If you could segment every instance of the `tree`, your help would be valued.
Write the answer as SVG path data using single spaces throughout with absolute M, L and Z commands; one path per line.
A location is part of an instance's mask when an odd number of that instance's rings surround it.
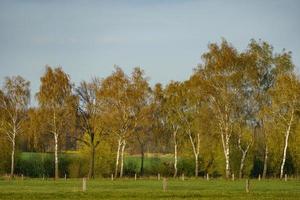
M 101 112 L 98 99 L 96 95 L 100 87 L 100 80 L 95 79 L 90 83 L 83 81 L 76 90 L 76 92 L 79 98 L 80 102 L 78 107 L 79 113 L 80 124 L 83 131 L 83 136 L 87 135 L 89 139 L 85 139 L 85 137 L 79 138 L 75 138 L 90 148 L 90 164 L 89 170 L 88 177 L 94 178 L 95 170 L 95 151 L 100 143 L 100 137 L 104 134 L 105 130 L 101 117 Z
M 141 160 L 140 175 L 143 176 L 144 174 L 144 159 L 145 147 L 150 138 L 150 134 L 153 129 L 153 123 L 154 117 L 153 113 L 155 107 L 154 106 L 152 98 L 152 92 L 150 88 L 146 77 L 144 77 L 144 71 L 137 67 L 133 71 L 130 80 L 130 94 L 129 94 L 131 101 L 130 105 L 131 109 L 133 135 L 137 140 L 139 144 L 140 148 L 141 156 Z
M 242 155 L 241 156 L 239 172 L 239 177 L 240 179 L 243 178 L 244 172 L 245 163 L 246 157 L 248 154 L 249 150 L 253 143 L 253 139 L 254 135 L 252 130 L 251 132 L 251 128 L 248 127 L 243 124 L 239 124 L 238 137 L 238 148 L 240 151 Z
M 67 130 L 68 125 L 70 125 L 72 112 L 72 110 L 74 115 L 76 109 L 74 105 L 76 105 L 76 99 L 72 93 L 72 85 L 70 82 L 70 77 L 63 71 L 61 67 L 56 68 L 52 69 L 50 66 L 46 66 L 46 71 L 41 78 L 41 83 L 39 91 L 36 95 L 40 106 L 44 114 L 48 116 L 47 126 L 49 131 L 53 136 L 54 141 L 55 173 L 55 179 L 59 178 L 58 163 L 58 148 L 59 142 L 63 133 Z
M 22 133 L 22 127 L 26 118 L 26 113 L 30 98 L 30 88 L 29 90 L 30 82 L 19 76 L 14 76 L 10 78 L 6 77 L 3 89 L 3 93 L 0 94 L 0 106 L 4 113 L 4 118 L 2 122 L 2 130 L 6 135 L 8 139 L 11 144 L 11 167 L 10 176 L 13 177 L 14 175 L 15 155 L 16 137 Z
M 132 110 L 130 106 L 131 102 L 130 96 L 130 81 L 127 75 L 123 72 L 121 68 L 115 66 L 115 71 L 109 76 L 101 81 L 101 88 L 97 94 L 97 98 L 101 101 L 101 106 L 107 121 L 109 121 L 110 126 L 109 131 L 115 135 L 117 139 L 117 148 L 115 168 L 115 177 L 119 176 L 118 175 L 119 169 L 119 160 L 121 164 L 120 167 L 120 177 L 124 176 L 123 175 L 124 153 L 126 144 L 128 136 L 130 133 L 130 127 L 132 127 Z
M 198 76 L 193 76 L 187 81 L 182 84 L 181 95 L 183 98 L 183 106 L 180 110 L 181 121 L 183 122 L 182 127 L 191 144 L 195 159 L 195 176 L 197 177 L 199 172 L 199 168 L 200 148 L 202 148 L 202 155 L 205 151 L 202 147 L 205 143 L 213 141 L 215 136 L 212 129 L 211 125 L 213 122 L 213 116 L 212 116 L 209 104 L 206 98 L 206 93 L 203 89 L 201 83 Z M 212 164 L 214 159 L 209 159 L 206 167 L 207 173 L 209 168 Z
M 209 53 L 206 53 L 202 56 L 204 64 L 199 66 L 199 67 L 195 74 L 195 78 L 199 80 L 201 88 L 208 101 L 217 121 L 225 159 L 225 166 L 226 178 L 229 178 L 231 174 L 230 167 L 230 144 L 233 128 L 234 116 L 235 112 L 237 88 L 240 84 L 242 73 L 241 73 L 243 65 L 239 54 L 236 49 L 229 44 L 224 39 L 222 43 L 219 47 L 217 44 L 209 44 Z
M 178 168 L 177 170 L 178 158 L 178 137 L 181 121 L 180 122 L 180 117 L 178 114 L 181 104 L 181 100 L 182 96 L 180 95 L 179 88 L 179 82 L 173 82 L 168 85 L 162 93 L 162 97 L 160 100 L 160 105 L 162 110 L 163 116 L 163 120 L 165 125 L 169 131 L 170 132 L 173 143 L 174 151 L 174 172 L 173 176 L 177 178 Z
M 276 118 L 278 118 L 284 134 L 284 144 L 282 152 L 282 160 L 280 168 L 280 178 L 283 178 L 287 152 L 289 141 L 290 136 L 293 131 L 293 128 L 296 122 L 297 112 L 300 112 L 300 82 L 293 73 L 288 73 L 284 74 L 278 76 L 275 83 L 274 87 L 271 92 L 272 94 L 272 105 L 274 114 Z
M 187 136 L 189 140 L 192 147 L 192 151 L 194 155 L 195 161 L 195 177 L 198 177 L 199 171 L 199 162 L 200 150 L 201 134 L 200 136 L 201 130 L 200 126 L 201 128 L 200 112 L 199 112 L 201 105 L 200 100 L 201 102 L 201 98 L 197 98 L 197 96 L 193 93 L 193 89 L 191 86 L 190 82 L 186 82 L 182 84 L 181 83 L 180 89 L 181 105 L 179 109 L 180 110 L 177 110 L 179 117 L 181 121 L 181 125 L 183 133 Z
M 26 151 L 39 152 L 45 152 L 48 140 L 48 138 L 43 136 L 44 130 L 43 123 L 44 119 L 42 118 L 43 116 L 39 109 L 31 107 L 27 111 L 27 119 L 24 124 L 24 134 L 22 134 L 23 143 L 24 147 L 22 148 L 26 148 Z
M 250 77 L 247 79 L 251 81 L 252 95 L 247 97 L 255 100 L 252 104 L 252 113 L 254 113 L 254 120 L 258 124 L 260 131 L 261 135 L 259 138 L 264 138 L 263 178 L 265 178 L 267 173 L 269 153 L 269 146 L 271 135 L 274 132 L 269 128 L 273 122 L 269 115 L 272 111 L 271 105 L 272 99 L 270 94 L 270 90 L 273 86 L 277 76 L 288 71 L 293 70 L 293 65 L 291 61 L 291 57 L 290 52 L 286 53 L 284 50 L 282 53 L 276 54 L 273 53 L 273 48 L 268 42 L 251 40 L 248 46 L 248 48 L 245 54 L 250 55 L 252 65 L 247 65 L 249 69 L 246 73 Z

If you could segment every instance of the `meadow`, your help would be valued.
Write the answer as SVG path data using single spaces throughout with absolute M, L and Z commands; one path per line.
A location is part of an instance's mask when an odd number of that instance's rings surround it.
M 84 193 L 82 190 L 82 179 L 60 179 L 55 181 L 52 179 L 45 180 L 41 179 L 27 179 L 21 180 L 20 178 L 15 180 L 0 180 L 0 200 L 24 199 L 28 200 L 41 199 L 55 199 L 60 200 L 73 199 L 87 199 L 91 200 L 96 199 L 181 199 L 268 199 L 300 199 L 300 180 L 290 180 L 286 181 L 280 180 L 250 180 L 250 192 L 246 194 L 245 187 L 245 180 L 230 180 L 216 179 L 207 181 L 202 178 L 196 179 L 184 179 L 186 180 L 168 178 L 167 183 L 167 190 L 163 192 L 163 179 L 158 180 L 154 178 L 150 179 L 138 179 L 136 180 L 127 178 L 114 180 L 108 179 L 103 179 L 87 180 L 87 189 Z

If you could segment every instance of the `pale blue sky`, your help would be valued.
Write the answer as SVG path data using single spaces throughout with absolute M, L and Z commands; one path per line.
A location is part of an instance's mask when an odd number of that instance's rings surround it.
M 171 80 L 183 80 L 188 78 L 197 64 L 201 62 L 200 56 L 207 50 L 208 42 L 220 42 L 222 37 L 225 38 L 240 50 L 245 49 L 251 38 L 265 40 L 272 44 L 279 53 L 284 48 L 293 52 L 293 59 L 296 66 L 300 66 L 300 0 L 253 0 L 249 1 L 217 0 L 184 1 L 138 0 L 132 1 L 52 0 L 0 0 L 0 73 L 1 83 L 5 76 L 20 75 L 31 81 L 33 93 L 37 92 L 39 85 L 39 79 L 43 72 L 46 64 L 53 66 L 61 65 L 76 84 L 83 80 L 90 80 L 93 76 L 104 77 L 112 73 L 114 63 L 123 68 L 125 72 L 130 73 L 133 67 L 138 66 L 142 67 L 150 78 L 151 85 L 157 82 L 167 83 Z

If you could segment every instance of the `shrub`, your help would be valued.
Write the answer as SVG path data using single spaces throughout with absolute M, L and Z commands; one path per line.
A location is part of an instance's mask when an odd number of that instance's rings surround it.
M 16 174 L 23 174 L 24 176 L 33 177 L 53 177 L 54 175 L 54 157 L 52 153 L 33 153 L 25 152 L 20 154 L 16 161 L 16 171 L 15 169 Z M 73 161 L 77 159 L 76 154 L 64 153 L 66 154 L 60 154 L 59 157 L 59 167 L 60 177 L 64 177 L 66 173 L 68 177 L 69 175 L 69 167 Z
M 0 139 L 0 159 L 0 174 L 8 173 L 10 170 L 10 154 L 11 156 L 10 149 L 10 145 L 5 138 L 1 136 Z

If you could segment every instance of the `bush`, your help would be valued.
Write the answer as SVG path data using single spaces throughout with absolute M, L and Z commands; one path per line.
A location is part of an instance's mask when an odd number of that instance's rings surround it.
M 33 153 L 25 152 L 20 154 L 16 160 L 16 174 L 22 174 L 29 177 L 54 177 L 54 157 L 53 153 Z M 64 177 L 65 173 L 69 178 L 77 178 L 87 176 L 89 169 L 89 149 L 85 148 L 78 152 L 71 152 L 59 154 L 59 169 L 60 177 Z M 172 155 L 146 155 L 144 159 L 144 176 L 155 176 L 159 173 L 163 176 L 173 176 L 174 170 L 174 163 Z M 96 151 L 95 160 L 95 177 L 109 177 L 114 171 L 115 157 L 113 153 L 109 150 L 110 146 L 103 143 Z M 140 174 L 141 160 L 140 156 L 125 155 L 124 166 L 124 176 L 134 176 L 135 173 Z M 178 162 L 178 176 L 183 173 L 187 176 L 194 176 L 194 159 L 190 157 L 183 158 L 179 157 Z M 200 173 L 204 173 L 204 169 L 200 168 Z
M 0 159 L 0 174 L 9 173 L 10 169 L 10 154 L 11 156 L 10 149 L 10 143 L 7 142 L 6 138 L 2 137 L 0 137 Z
M 50 153 L 33 153 L 25 152 L 20 154 L 16 161 L 16 168 L 15 173 L 18 174 L 23 174 L 24 176 L 33 177 L 53 177 L 54 175 L 54 155 Z M 75 161 L 72 161 L 77 159 L 77 155 L 75 154 L 66 153 L 64 154 L 60 154 L 59 157 L 59 167 L 60 177 L 64 177 L 65 173 L 68 177 L 70 173 L 69 170 L 69 166 Z
M 174 170 L 174 164 L 172 155 L 168 155 L 160 156 L 162 155 L 158 155 L 156 156 L 145 156 L 144 163 L 144 175 L 147 176 L 155 176 L 159 173 L 163 176 L 173 176 Z M 140 172 L 141 162 L 141 158 L 138 156 L 125 156 L 124 171 L 125 176 L 132 176 L 136 173 L 139 174 Z M 178 174 L 182 174 L 183 173 L 188 176 L 193 176 L 194 174 L 194 160 L 191 158 L 179 158 L 177 168 L 178 166 Z

